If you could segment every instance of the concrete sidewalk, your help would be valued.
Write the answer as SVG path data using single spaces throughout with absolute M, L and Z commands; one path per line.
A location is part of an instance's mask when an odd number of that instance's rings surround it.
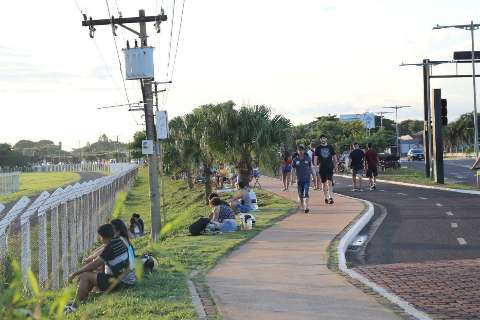
M 364 209 L 361 202 L 341 197 L 336 197 L 336 204 L 332 206 L 323 204 L 323 193 L 311 191 L 311 214 L 297 213 L 292 215 L 259 235 L 235 251 L 208 274 L 208 284 L 214 295 L 224 319 L 260 320 L 347 319 L 382 319 L 400 319 L 393 312 L 349 283 L 341 276 L 329 270 L 326 265 L 327 261 L 326 250 L 331 240 Z M 294 188 L 288 193 L 281 191 L 282 187 L 280 181 L 262 177 L 263 188 L 295 201 L 298 196 Z M 256 219 L 262 219 L 260 213 Z

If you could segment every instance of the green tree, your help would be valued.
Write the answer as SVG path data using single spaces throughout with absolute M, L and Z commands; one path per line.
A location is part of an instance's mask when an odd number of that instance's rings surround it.
M 229 101 L 211 107 L 212 111 L 211 136 L 209 140 L 209 144 L 216 157 L 230 163 L 234 163 L 238 167 L 241 181 L 249 183 L 254 159 L 258 163 L 264 163 L 270 161 L 272 157 L 272 153 L 277 155 L 283 142 L 288 140 L 289 135 L 291 135 L 291 125 L 290 120 L 280 115 L 272 116 L 269 108 L 263 105 L 250 107 L 242 107 L 237 110 L 233 101 Z
M 144 131 L 139 131 L 134 134 L 133 140 L 130 144 L 129 142 L 128 148 L 130 151 L 131 157 L 134 159 L 140 159 L 144 157 L 142 153 L 142 141 L 147 139 L 146 138 L 146 132 Z

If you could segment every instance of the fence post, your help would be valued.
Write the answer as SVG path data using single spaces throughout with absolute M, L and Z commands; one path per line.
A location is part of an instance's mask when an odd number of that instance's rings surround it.
M 48 245 L 47 234 L 47 212 L 42 212 L 42 214 L 38 216 L 38 242 L 39 248 L 38 247 L 39 270 L 39 282 L 44 289 L 47 285 L 48 279 L 48 254 L 47 249 Z
M 52 289 L 57 289 L 60 287 L 59 282 L 59 239 L 60 235 L 59 230 L 59 206 L 57 206 L 51 210 L 50 218 L 51 230 L 51 276 L 52 274 L 51 285 Z
M 69 257 L 68 246 L 68 214 L 67 203 L 63 202 L 60 206 L 60 217 L 61 231 L 62 253 L 61 257 L 62 265 L 62 278 L 64 285 L 68 281 L 69 269 L 69 263 L 68 255 Z

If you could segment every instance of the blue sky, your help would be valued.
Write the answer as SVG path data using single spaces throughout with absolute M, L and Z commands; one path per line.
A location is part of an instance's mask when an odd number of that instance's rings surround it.
M 300 0 L 296 1 L 270 0 L 209 0 L 199 1 L 187 0 L 174 80 L 165 106 L 171 117 L 186 113 L 198 105 L 232 99 L 239 104 L 264 104 L 289 117 L 296 123 L 309 122 L 318 115 L 382 110 L 383 106 L 406 104 L 416 107 L 400 112 L 401 118 L 422 118 L 422 89 L 421 68 L 398 68 L 400 62 L 419 62 L 422 58 L 451 59 L 453 50 L 468 50 L 470 45 L 469 32 L 458 30 L 431 31 L 435 24 L 469 23 L 480 11 L 480 1 L 362 1 Z M 128 141 L 142 122 L 141 114 L 119 109 L 99 110 L 95 108 L 126 102 L 111 33 L 109 27 L 97 27 L 95 41 L 90 40 L 86 29 L 81 27 L 81 16 L 73 0 L 54 0 L 44 1 L 22 0 L 18 1 L 3 1 L 0 5 L 0 20 L 3 31 L 0 47 L 0 141 L 16 142 L 19 138 L 60 140 L 67 149 L 94 140 L 102 133 Z M 434 80 L 432 87 L 441 88 L 449 101 L 450 119 L 473 109 L 471 79 L 458 80 Z M 168 22 L 163 25 L 160 36 L 153 32 L 153 24 L 148 27 L 150 44 L 156 47 L 156 76 L 159 81 L 166 80 L 170 26 Z M 124 16 L 136 15 L 139 8 L 144 8 L 149 15 L 155 14 L 162 0 L 117 1 Z M 97 19 L 107 17 L 105 2 L 96 0 L 76 0 L 83 11 Z M 126 81 L 131 102 L 140 100 L 139 84 L 134 81 Z M 117 40 L 120 47 L 131 35 L 121 30 Z M 455 72 L 454 66 L 436 67 L 435 73 Z M 172 0 L 163 0 L 166 12 L 171 19 Z M 111 10 L 116 15 L 115 0 L 109 0 Z M 459 71 L 470 72 L 469 66 L 462 66 Z M 182 3 L 178 0 L 177 17 Z M 480 32 L 476 39 L 480 49 Z

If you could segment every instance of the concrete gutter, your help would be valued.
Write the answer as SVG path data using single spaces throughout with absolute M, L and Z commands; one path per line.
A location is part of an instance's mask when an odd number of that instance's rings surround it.
M 416 184 L 400 182 L 388 180 L 377 179 L 376 181 L 379 182 L 397 185 L 412 187 L 428 189 L 434 190 L 445 191 L 454 192 L 458 193 L 476 195 L 480 195 L 480 191 L 463 189 L 457 189 L 441 187 Z M 351 176 L 347 175 L 334 175 L 345 178 L 350 178 L 351 180 Z
M 343 236 L 340 240 L 337 249 L 339 265 L 339 269 L 350 277 L 359 281 L 370 288 L 377 293 L 384 297 L 392 303 L 398 306 L 408 314 L 419 320 L 433 320 L 430 316 L 423 312 L 417 309 L 412 305 L 398 296 L 390 292 L 384 288 L 371 281 L 362 275 L 353 270 L 349 269 L 346 264 L 346 259 L 345 254 L 349 245 L 366 225 L 370 222 L 374 215 L 374 207 L 371 202 L 351 197 L 347 197 L 361 201 L 366 205 L 366 209 L 357 220 L 354 224 Z

